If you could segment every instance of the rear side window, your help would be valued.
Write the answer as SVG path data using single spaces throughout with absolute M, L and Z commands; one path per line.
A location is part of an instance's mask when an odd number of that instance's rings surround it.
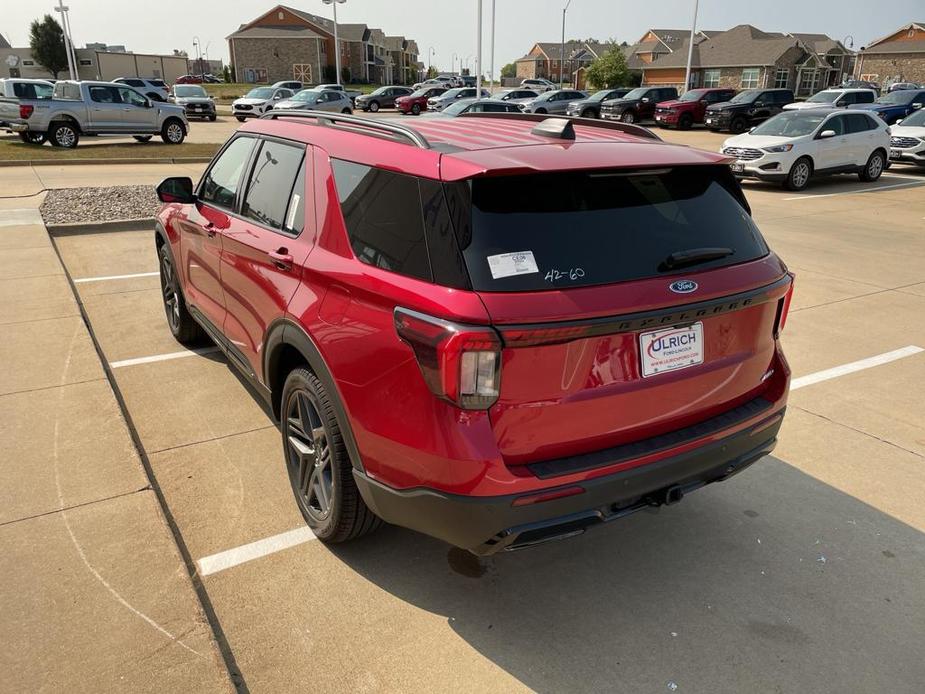
M 19 83 L 13 82 L 13 92 L 16 97 L 22 99 L 44 99 L 51 98 L 54 88 L 50 85 L 31 83 Z
M 845 129 L 847 134 L 859 133 L 874 129 L 876 125 L 871 118 L 863 114 L 846 114 L 841 117 L 845 119 L 846 128 Z
M 241 208 L 241 215 L 268 227 L 279 229 L 283 227 L 294 184 L 300 170 L 304 156 L 304 147 L 297 147 L 270 140 L 264 140 L 255 158 Z
M 234 208 L 236 196 L 245 167 L 249 159 L 255 140 L 249 137 L 239 137 L 232 141 L 218 157 L 204 177 L 200 189 L 199 198 L 204 201 L 230 210 Z
M 468 206 L 468 217 L 456 220 L 456 232 L 475 291 L 535 291 L 595 285 L 661 276 L 663 263 L 671 253 L 702 248 L 731 248 L 732 255 L 693 266 L 690 270 L 702 270 L 749 261 L 766 255 L 768 250 L 746 209 L 739 203 L 734 181 L 722 167 L 682 167 L 655 172 L 573 172 L 480 178 L 446 186 L 451 208 Z
M 413 177 L 341 160 L 331 160 L 341 208 L 353 251 L 361 262 L 404 275 L 430 281 L 432 277 L 425 238 L 418 181 Z

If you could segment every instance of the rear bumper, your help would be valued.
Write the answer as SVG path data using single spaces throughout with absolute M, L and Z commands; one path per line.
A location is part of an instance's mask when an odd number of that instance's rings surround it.
M 21 133 L 28 132 L 30 129 L 28 123 L 10 123 L 9 126 L 10 130 L 17 133 Z
M 710 483 L 726 479 L 773 451 L 785 411 L 781 408 L 748 428 L 690 451 L 655 462 L 566 486 L 574 494 L 548 501 L 518 506 L 512 504 L 524 495 L 478 497 L 450 494 L 427 488 L 398 490 L 377 482 L 358 470 L 354 470 L 354 478 L 367 505 L 385 521 L 419 531 L 480 555 L 487 555 L 572 536 L 647 507 L 673 503 L 686 494 Z M 528 496 L 564 489 L 556 485 L 540 490 L 532 490 Z

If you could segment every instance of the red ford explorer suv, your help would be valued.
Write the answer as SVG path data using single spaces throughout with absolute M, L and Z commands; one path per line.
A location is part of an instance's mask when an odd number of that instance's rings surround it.
M 420 113 L 427 110 L 427 102 L 429 98 L 439 96 L 448 91 L 446 88 L 438 87 L 427 87 L 416 90 L 412 94 L 400 97 L 395 100 L 395 107 L 400 113 L 405 114 L 420 115 Z
M 654 117 L 656 124 L 665 128 L 676 127 L 681 130 L 688 130 L 696 123 L 703 124 L 707 107 L 712 104 L 729 101 L 736 93 L 735 89 L 717 88 L 690 89 L 677 99 L 661 102 L 657 104 Z
M 340 542 L 365 534 L 384 521 L 415 529 L 481 555 L 574 535 L 641 509 L 678 502 L 689 492 L 735 474 L 773 450 L 784 412 L 790 374 L 778 338 L 787 316 L 794 279 L 757 230 L 741 190 L 723 156 L 667 143 L 637 125 L 527 114 L 477 114 L 405 125 L 332 113 L 273 112 L 240 128 L 219 152 L 195 188 L 190 178 L 168 178 L 157 189 L 165 204 L 157 216 L 156 237 L 167 322 L 179 342 L 213 339 L 267 402 L 279 420 L 283 455 L 296 501 L 309 526 L 323 541 Z

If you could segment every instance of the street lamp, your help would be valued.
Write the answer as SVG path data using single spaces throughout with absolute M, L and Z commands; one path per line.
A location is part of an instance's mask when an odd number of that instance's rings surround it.
M 428 74 L 427 76 L 429 79 L 431 70 L 432 70 L 433 58 L 435 54 L 435 48 L 431 46 L 428 50 Z
M 490 77 L 489 90 L 490 94 L 493 90 L 494 76 L 494 60 L 495 38 L 495 0 L 492 0 L 491 13 L 490 47 L 490 69 L 489 73 Z M 480 75 L 481 73 L 481 67 L 480 69 Z
M 340 53 L 338 38 L 337 21 L 337 4 L 344 4 L 347 0 L 322 0 L 323 4 L 328 5 L 333 5 L 334 30 L 335 52 L 335 56 L 336 76 L 335 83 L 340 84 L 341 80 Z
M 451 70 L 451 74 L 456 74 L 456 66 L 457 54 L 454 52 L 452 56 Z
M 70 78 L 73 80 L 77 80 L 79 76 L 78 71 L 78 64 L 74 50 L 73 43 L 70 32 L 70 26 L 68 17 L 69 7 L 64 5 L 62 0 L 58 0 L 59 5 L 53 8 L 62 15 L 62 27 L 63 31 Z
M 691 29 L 689 43 L 689 47 L 686 67 L 685 80 L 683 91 L 687 91 L 690 87 L 691 68 L 692 60 L 692 54 L 695 36 L 698 11 L 699 4 L 699 0 L 695 0 L 694 6 L 694 10 Z
M 560 64 L 559 66 L 560 90 L 564 85 L 563 75 L 564 63 L 565 27 L 566 21 L 566 12 L 572 0 L 568 0 L 568 1 L 562 11 L 562 29 L 560 49 Z
M 198 36 L 193 36 L 193 42 L 194 52 L 196 56 L 196 62 L 199 67 L 201 73 L 201 60 L 200 45 L 201 41 Z M 193 71 L 195 74 L 195 67 Z

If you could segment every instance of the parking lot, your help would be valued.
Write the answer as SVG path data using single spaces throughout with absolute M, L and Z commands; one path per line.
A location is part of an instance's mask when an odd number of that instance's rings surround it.
M 347 546 L 331 547 L 312 541 L 290 495 L 277 428 L 217 350 L 182 351 L 165 325 L 150 231 L 69 235 L 54 240 L 135 433 L 220 626 L 219 640 L 250 691 L 325 690 L 452 691 L 851 691 L 921 691 L 925 670 L 921 657 L 921 626 L 925 621 L 925 543 L 925 488 L 920 484 L 925 442 L 925 328 L 918 319 L 925 311 L 925 175 L 896 166 L 874 184 L 860 184 L 855 176 L 822 180 L 800 195 L 766 184 L 744 184 L 755 216 L 770 244 L 797 274 L 797 291 L 783 338 L 795 381 L 776 455 L 724 484 L 708 487 L 668 510 L 638 514 L 570 541 L 477 561 L 431 539 L 392 526 Z M 716 149 L 722 137 L 701 131 L 666 133 L 665 138 Z

